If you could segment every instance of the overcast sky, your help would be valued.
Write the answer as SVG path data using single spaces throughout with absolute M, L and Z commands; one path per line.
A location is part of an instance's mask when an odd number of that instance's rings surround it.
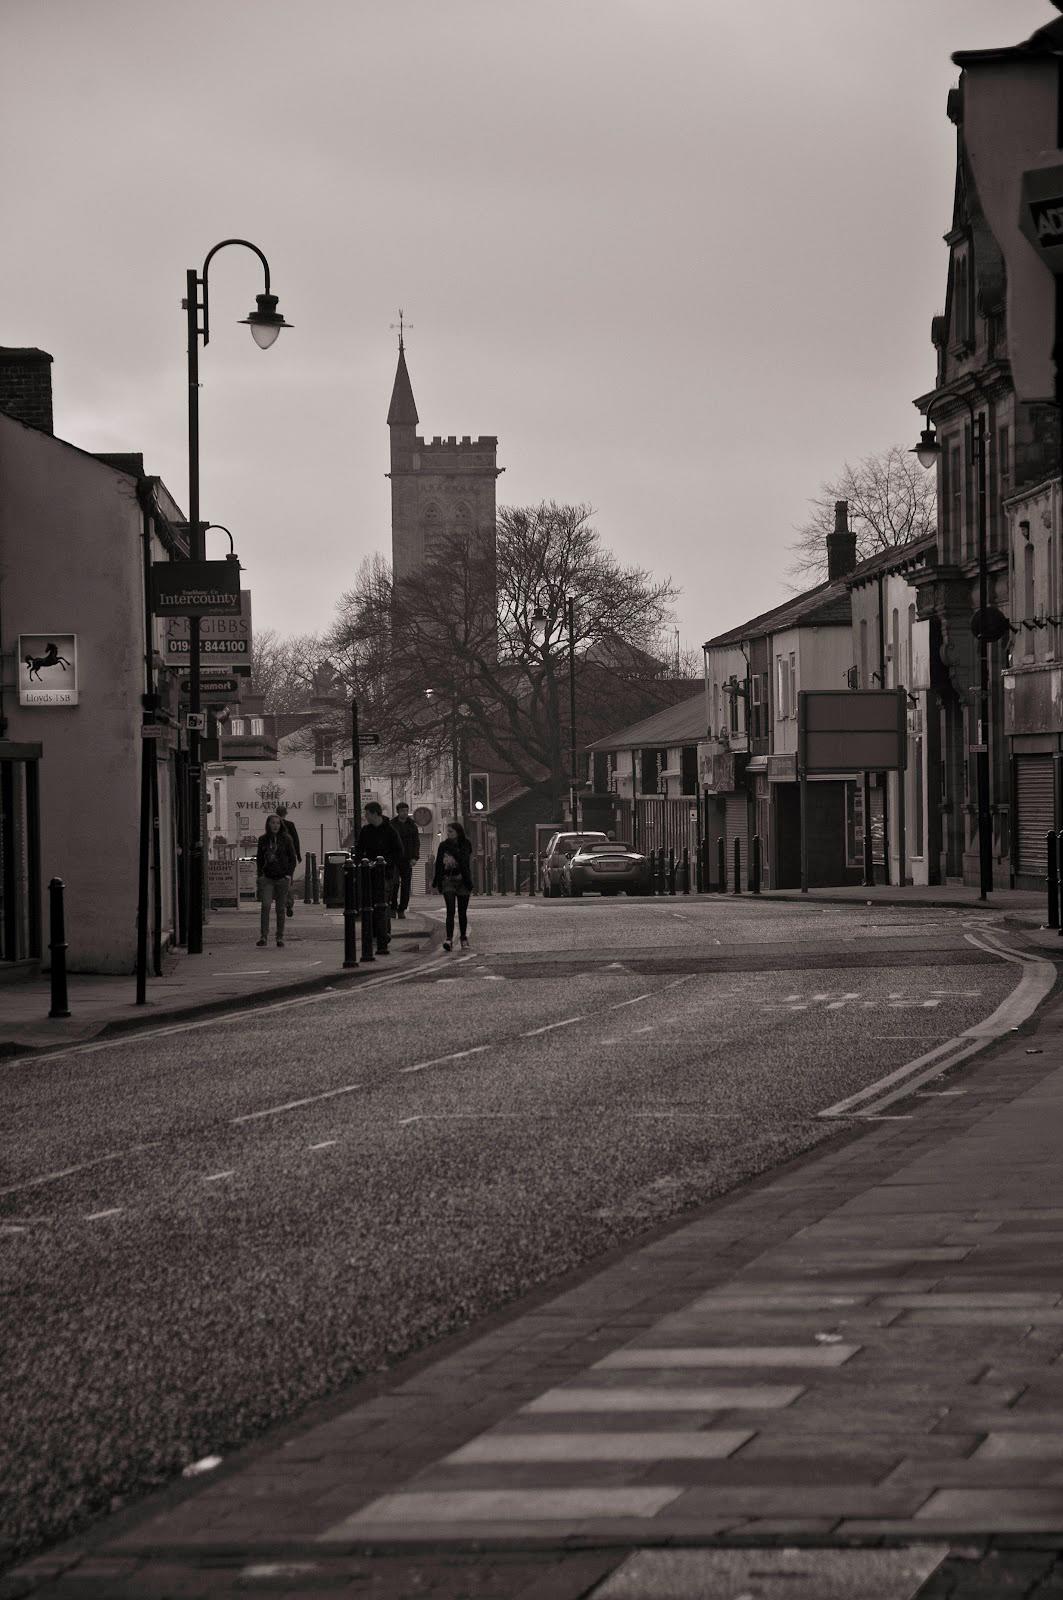
M 406 308 L 408 361 L 423 433 L 499 435 L 500 502 L 587 501 L 616 554 L 679 582 L 682 642 L 693 645 L 786 597 L 788 545 L 817 487 L 849 460 L 917 437 L 912 398 L 933 384 L 930 318 L 943 304 L 956 144 L 944 111 L 954 49 L 1013 43 L 1058 13 L 1044 0 L 433 0 L 0 0 L 0 120 L 4 205 L 0 344 L 41 346 L 54 354 L 55 432 L 88 450 L 136 450 L 187 506 L 183 276 L 222 237 L 247 236 L 265 251 L 291 332 L 262 354 L 239 326 L 262 285 L 253 256 L 228 249 L 211 266 L 212 341 L 201 358 L 203 517 L 232 527 L 254 597 L 256 627 L 319 631 L 364 555 L 391 547 L 386 413 L 395 368 L 397 307 Z

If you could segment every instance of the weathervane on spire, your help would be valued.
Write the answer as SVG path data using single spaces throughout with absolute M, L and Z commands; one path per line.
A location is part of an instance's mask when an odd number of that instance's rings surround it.
M 390 330 L 399 332 L 399 351 L 400 355 L 404 353 L 404 332 L 406 325 L 404 319 L 404 311 L 400 306 L 399 313 L 399 320 L 397 324 L 390 324 Z M 408 325 L 412 328 L 412 324 Z

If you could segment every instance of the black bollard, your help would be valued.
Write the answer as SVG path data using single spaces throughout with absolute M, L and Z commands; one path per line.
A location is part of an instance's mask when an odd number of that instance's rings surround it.
M 488 858 L 485 864 L 486 892 L 488 896 L 493 896 L 494 892 L 494 864 L 492 859 Z
M 749 889 L 753 893 L 758 895 L 761 891 L 762 853 L 762 842 L 759 835 L 755 835 L 752 841 Z
M 353 968 L 357 966 L 358 916 L 356 890 L 356 871 L 354 862 L 349 859 L 344 864 L 343 870 L 344 884 L 344 953 L 343 968 Z
M 318 860 L 316 852 L 312 856 L 312 903 L 317 906 L 320 902 L 320 877 Z
M 668 861 L 667 865 L 668 875 L 668 893 L 673 896 L 677 893 L 677 875 L 676 856 L 674 848 L 670 848 L 668 854 Z
M 1057 838 L 1055 832 L 1051 831 L 1047 835 L 1047 866 L 1046 875 L 1047 897 L 1047 927 L 1054 929 L 1060 929 Z
M 1063 830 L 1055 835 L 1054 854 L 1050 847 L 1049 862 L 1050 872 L 1054 863 L 1057 888 L 1057 910 L 1059 914 L 1058 919 L 1060 936 L 1063 937 Z
M 704 893 L 705 883 L 705 842 L 699 838 L 695 853 L 695 887 L 698 894 Z
M 521 892 L 521 886 L 520 865 L 521 859 L 519 854 L 514 853 L 512 857 L 513 883 L 513 891 L 514 895 L 519 897 Z
M 69 1018 L 66 960 L 67 944 L 65 936 L 64 881 L 54 877 L 49 884 L 50 915 L 51 993 L 51 1008 L 47 1016 L 52 1019 Z
M 373 929 L 376 941 L 376 954 L 381 955 L 389 953 L 390 931 L 387 892 L 386 861 L 381 856 L 372 863 L 371 872 L 372 895 Z
M 534 854 L 530 854 L 528 860 L 528 890 L 529 896 L 534 897 L 537 891 L 536 880 L 536 869 L 537 859 Z
M 367 859 L 358 863 L 358 902 L 360 911 L 361 931 L 361 959 L 362 963 L 375 961 L 373 933 L 373 893 L 371 867 Z
M 690 862 L 689 847 L 684 847 L 682 857 L 682 891 L 684 895 L 688 895 L 691 891 L 691 867 Z
M 734 870 L 733 893 L 737 895 L 741 893 L 741 846 L 740 839 L 736 837 L 734 844 Z
M 717 890 L 721 893 L 726 893 L 726 849 L 724 837 L 718 838 L 717 849 Z
M 498 892 L 500 896 L 505 896 L 507 892 L 506 881 L 506 858 L 502 853 L 498 857 Z
M 312 854 L 308 852 L 304 858 L 304 893 L 303 897 L 305 906 L 311 902 L 312 871 Z

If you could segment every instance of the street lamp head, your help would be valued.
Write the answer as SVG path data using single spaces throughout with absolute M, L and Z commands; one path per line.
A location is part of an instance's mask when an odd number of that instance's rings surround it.
M 538 644 L 543 644 L 546 638 L 548 619 L 545 611 L 541 604 L 536 603 L 530 618 L 532 634 Z
M 914 453 L 920 465 L 925 469 L 932 468 L 942 453 L 935 429 L 930 427 L 922 429 L 919 442 L 909 453 Z
M 257 309 L 241 320 L 244 325 L 250 326 L 254 340 L 260 348 L 267 349 L 274 343 L 281 329 L 292 326 L 286 322 L 283 316 L 277 312 L 278 297 L 268 293 L 256 295 Z

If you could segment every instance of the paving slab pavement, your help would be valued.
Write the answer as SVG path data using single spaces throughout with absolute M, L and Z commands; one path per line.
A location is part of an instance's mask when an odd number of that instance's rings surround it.
M 830 1143 L 553 1288 L 334 1400 L 247 1450 L 0 1579 L 0 1600 L 29 1593 L 51 1600 L 243 1593 L 491 1596 L 536 1600 L 633 1595 L 656 1600 L 675 1594 L 678 1565 L 660 1553 L 686 1551 L 688 1575 L 704 1557 L 699 1593 L 720 1573 L 742 1574 L 719 1553 L 754 1548 L 773 1557 L 741 1577 L 750 1600 L 772 1600 L 806 1579 L 829 1596 L 826 1556 L 818 1578 L 777 1566 L 780 1551 L 894 1552 L 894 1563 L 868 1558 L 861 1576 L 842 1564 L 853 1599 L 1060 1593 L 1063 1505 L 1063 1184 L 1063 1000 L 1054 1000 L 1029 1027 L 950 1079 L 951 1095 L 914 1098 L 899 1107 L 905 1120 L 850 1125 Z
M 162 976 L 148 978 L 146 1005 L 136 1006 L 135 975 L 70 975 L 68 981 L 69 1019 L 49 1019 L 50 981 L 48 975 L 0 985 L 0 1058 L 39 1052 L 109 1034 L 140 1029 L 252 1005 L 287 1000 L 335 985 L 363 982 L 391 971 L 402 970 L 442 942 L 437 922 L 412 907 L 404 922 L 394 921 L 389 955 L 354 969 L 343 969 L 343 911 L 297 902 L 296 914 L 286 926 L 283 950 L 272 942 L 258 949 L 258 903 L 248 902 L 238 909 L 214 910 L 205 926 L 203 954 L 195 957 L 176 949 L 165 952 Z

